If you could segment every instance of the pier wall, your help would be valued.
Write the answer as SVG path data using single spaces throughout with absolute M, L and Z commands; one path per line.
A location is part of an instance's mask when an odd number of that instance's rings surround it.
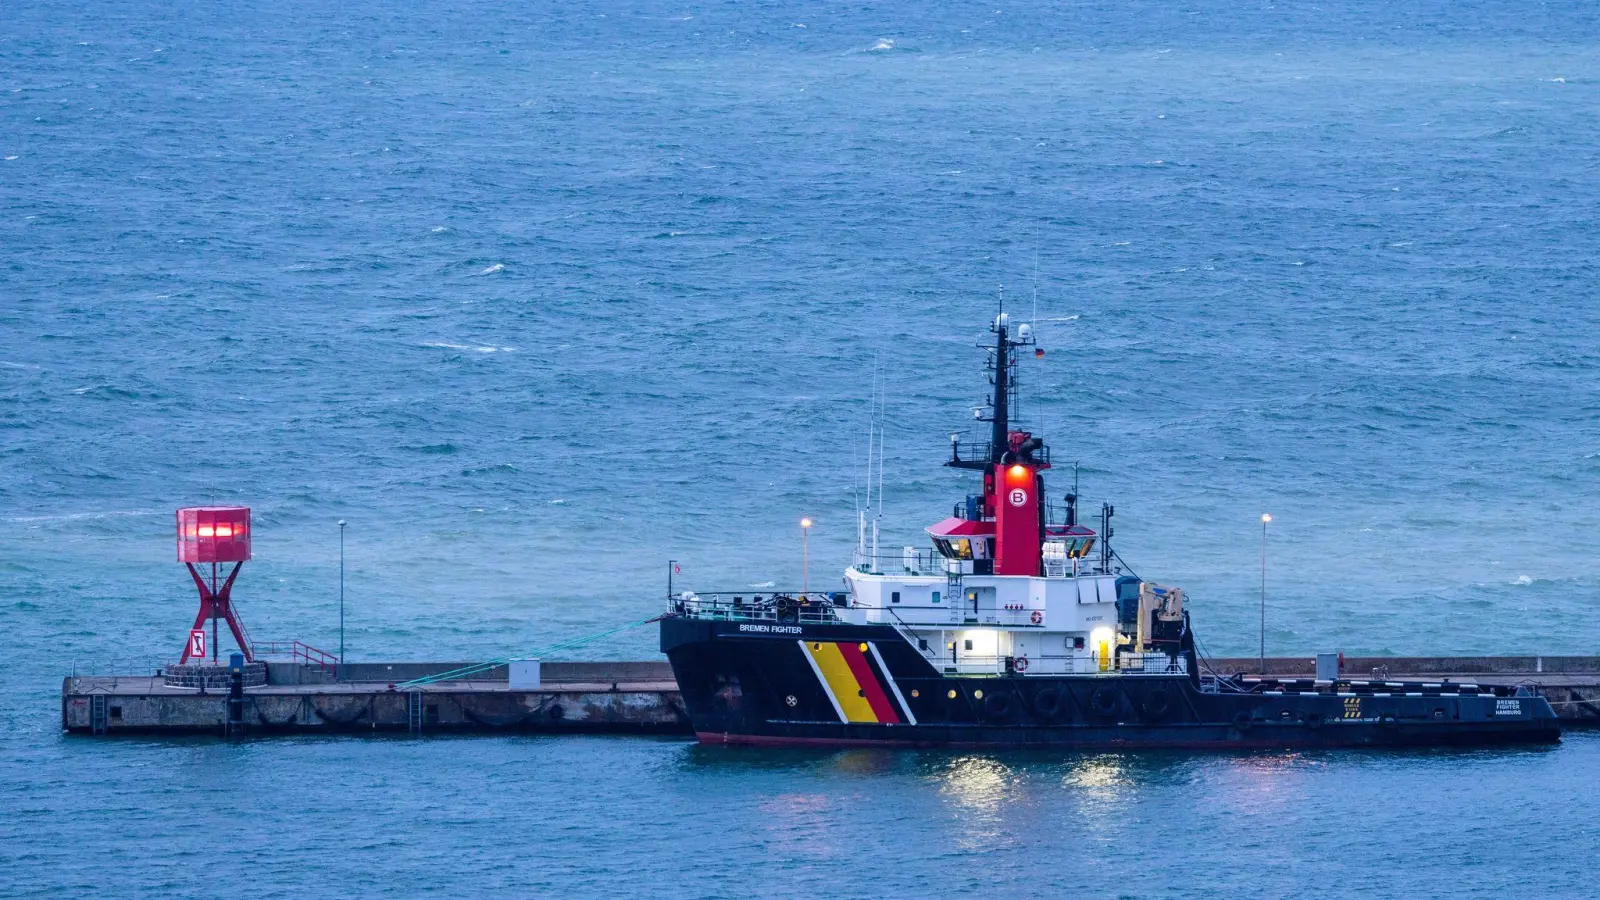
M 226 692 L 172 686 L 151 675 L 67 677 L 62 684 L 61 725 L 66 732 L 89 734 L 207 734 L 528 732 L 541 733 L 691 734 L 691 728 L 670 668 L 664 661 L 556 662 L 543 663 L 539 690 L 511 690 L 503 666 L 461 681 L 447 681 L 399 691 L 405 680 L 461 668 L 465 664 L 411 662 L 346 664 L 341 681 L 320 667 L 269 662 L 267 684 L 247 688 L 233 706 Z M 1540 690 L 1567 724 L 1600 724 L 1600 657 L 1534 657 L 1352 657 L 1345 660 L 1342 677 L 1360 680 L 1387 669 L 1387 677 L 1464 680 L 1485 683 L 1526 683 Z M 1313 658 L 1267 658 L 1265 675 L 1313 675 Z M 1254 673 L 1262 668 L 1256 658 L 1208 659 L 1209 670 L 1219 674 Z

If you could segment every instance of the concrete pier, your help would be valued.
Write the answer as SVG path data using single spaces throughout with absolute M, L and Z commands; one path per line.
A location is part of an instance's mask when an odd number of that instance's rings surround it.
M 80 734 L 148 734 L 262 735 L 292 733 L 401 734 L 526 732 L 541 733 L 688 734 L 692 733 L 669 665 L 665 661 L 617 662 L 544 662 L 538 689 L 512 689 L 504 666 L 477 674 L 470 680 L 448 681 L 400 690 L 405 681 L 464 667 L 458 663 L 347 663 L 338 674 L 318 666 L 268 661 L 266 683 L 247 687 L 232 710 L 227 691 L 174 686 L 155 671 L 122 675 L 74 675 L 64 679 L 61 703 L 62 729 Z M 1451 680 L 1487 684 L 1529 684 L 1545 694 L 1566 724 L 1600 724 L 1600 657 L 1366 657 L 1345 659 L 1341 678 Z M 1311 675 L 1315 670 L 1311 657 L 1267 658 L 1264 675 Z M 1257 673 L 1263 668 L 1257 658 L 1209 659 L 1209 670 L 1218 674 Z
M 69 676 L 62 686 L 62 728 L 68 732 L 90 734 L 198 734 L 540 732 L 567 733 L 690 734 L 690 727 L 669 666 L 664 662 L 544 663 L 538 689 L 511 689 L 504 666 L 472 677 L 400 690 L 404 681 L 464 667 L 455 663 L 370 663 L 345 665 L 339 675 L 318 666 L 268 662 L 266 684 L 246 688 L 231 716 L 228 690 L 174 687 L 160 674 Z

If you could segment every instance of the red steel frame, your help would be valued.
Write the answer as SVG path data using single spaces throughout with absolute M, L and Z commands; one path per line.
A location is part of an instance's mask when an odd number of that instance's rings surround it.
M 212 621 L 212 659 L 217 660 L 219 651 L 217 644 L 217 619 L 225 620 L 247 662 L 254 662 L 254 656 L 251 645 L 241 622 L 230 602 L 231 589 L 242 565 L 242 561 L 236 562 L 219 589 L 217 585 L 217 563 L 212 563 L 211 584 L 207 582 L 193 563 L 185 563 L 200 593 L 200 607 L 191 629 L 202 629 L 207 620 Z M 189 642 L 186 638 L 180 664 L 187 663 L 191 659 Z

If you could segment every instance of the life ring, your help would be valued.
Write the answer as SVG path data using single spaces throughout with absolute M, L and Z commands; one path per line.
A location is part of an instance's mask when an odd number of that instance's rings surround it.
M 1028 660 L 1026 656 L 1018 656 L 1013 661 L 1013 670 L 1019 673 L 1024 672 L 1028 669 Z
M 1118 701 L 1116 692 L 1110 688 L 1102 687 L 1094 692 L 1091 699 L 1094 710 L 1103 716 L 1111 716 L 1117 711 Z
M 1042 611 L 1036 609 L 1031 612 L 1030 620 L 1033 625 L 1041 625 L 1043 622 L 1043 615 Z
M 1056 688 L 1045 688 L 1035 695 L 1033 703 L 1034 710 L 1040 718 L 1048 720 L 1054 718 L 1060 710 L 1060 696 Z
M 1145 695 L 1142 701 L 1141 708 L 1146 718 L 1152 720 L 1159 720 L 1165 717 L 1170 710 L 1171 702 L 1167 689 L 1159 688 Z
M 994 691 L 987 694 L 983 701 L 985 711 L 991 719 L 997 720 L 1007 718 L 1012 710 L 1011 693 L 1006 691 Z

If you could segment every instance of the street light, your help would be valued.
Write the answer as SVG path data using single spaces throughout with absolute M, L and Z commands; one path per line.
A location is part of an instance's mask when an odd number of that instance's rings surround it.
M 800 525 L 802 529 L 803 539 L 803 578 L 802 595 L 808 593 L 808 543 L 809 531 L 813 524 L 812 518 L 806 517 L 801 520 Z
M 1265 619 L 1266 597 L 1266 554 L 1267 526 L 1272 520 L 1272 516 L 1265 512 L 1261 515 L 1262 531 L 1261 554 L 1260 623 L 1260 673 L 1265 676 Z
M 341 676 L 345 653 L 345 562 L 344 541 L 346 521 L 342 519 L 338 521 L 340 546 L 340 571 L 339 578 L 340 598 L 340 632 L 338 662 Z

